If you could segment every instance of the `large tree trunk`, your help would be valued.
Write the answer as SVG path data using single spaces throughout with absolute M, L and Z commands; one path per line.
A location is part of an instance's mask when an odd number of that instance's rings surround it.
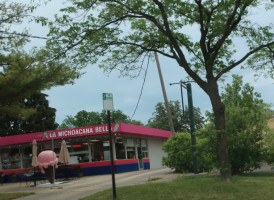
M 225 106 L 222 102 L 219 93 L 217 84 L 216 81 L 213 85 L 212 83 L 208 93 L 212 104 L 215 120 L 215 125 L 217 132 L 217 140 L 218 158 L 220 166 L 221 177 L 222 181 L 231 182 L 231 173 L 229 157 L 228 152 L 228 147 L 226 134 L 225 125 Z

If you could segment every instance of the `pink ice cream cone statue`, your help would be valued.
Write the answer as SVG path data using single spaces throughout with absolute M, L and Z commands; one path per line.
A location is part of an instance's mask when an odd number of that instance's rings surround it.
M 54 181 L 53 172 L 54 168 L 58 168 L 58 158 L 56 156 L 55 152 L 54 152 L 50 150 L 49 150 L 41 152 L 38 156 L 38 165 L 41 170 L 42 173 L 45 174 L 51 184 L 55 182 Z

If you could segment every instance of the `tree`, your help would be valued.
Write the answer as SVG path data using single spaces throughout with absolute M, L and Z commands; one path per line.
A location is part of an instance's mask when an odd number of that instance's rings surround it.
M 28 5 L 23 3 L 19 3 L 13 2 L 9 3 L 2 1 L 4 2 L 0 2 L 0 53 L 1 57 L 3 53 L 9 52 L 14 49 L 18 46 L 20 46 L 28 41 L 28 34 L 26 30 L 21 32 L 16 31 L 12 30 L 12 26 L 17 25 L 22 23 L 24 19 L 29 18 L 31 12 L 32 13 L 36 7 L 36 6 L 32 5 Z
M 193 159 L 192 145 L 191 141 L 191 137 L 189 133 L 178 133 L 169 138 L 164 144 L 163 146 L 163 150 L 167 153 L 167 156 L 163 157 L 162 161 L 163 165 L 167 166 L 173 169 L 178 172 L 194 172 Z M 212 157 L 212 152 L 208 150 L 206 144 L 208 144 L 207 140 L 209 139 L 205 138 L 202 139 L 198 138 L 197 138 L 197 156 L 199 160 L 199 169 L 201 172 L 210 170 L 213 168 L 214 164 Z
M 171 112 L 174 126 L 174 130 L 177 132 L 186 132 L 190 133 L 189 116 L 189 110 L 187 105 L 184 113 L 182 110 L 179 101 L 171 101 L 170 100 L 169 105 Z M 148 120 L 148 122 L 147 126 L 152 128 L 156 128 L 166 130 L 170 130 L 170 129 L 168 121 L 167 112 L 165 108 L 165 104 L 163 102 L 159 102 L 155 107 L 155 110 L 153 114 L 153 117 Z M 195 126 L 197 130 L 203 127 L 204 125 L 204 118 L 201 114 L 199 108 L 193 107 L 194 112 L 194 116 Z
M 71 5 L 63 9 L 64 15 L 56 18 L 54 23 L 50 21 L 50 40 L 46 43 L 52 55 L 57 55 L 61 58 L 71 59 L 71 64 L 80 65 L 90 63 L 96 63 L 100 57 L 105 56 L 100 62 L 100 66 L 107 71 L 115 69 L 121 71 L 122 74 L 127 75 L 139 68 L 138 65 L 149 52 L 155 52 L 177 61 L 178 65 L 184 69 L 187 73 L 206 93 L 209 97 L 213 108 L 215 128 L 218 134 L 218 157 L 221 168 L 221 180 L 231 182 L 231 175 L 227 142 L 225 111 L 225 105 L 221 99 L 219 90 L 218 81 L 231 70 L 243 64 L 256 70 L 267 70 L 267 74 L 273 78 L 273 52 L 274 40 L 273 25 L 262 26 L 251 22 L 248 18 L 253 8 L 264 5 L 268 8 L 273 8 L 273 2 L 253 0 L 228 0 L 224 1 L 200 0 L 149 0 L 83 0 L 81 1 L 73 1 Z M 236 45 L 240 38 L 247 46 L 246 51 Z M 197 37 L 192 37 L 186 30 L 192 29 L 191 34 L 197 33 Z M 42 23 L 46 21 L 41 18 Z
M 111 114 L 111 122 L 113 123 L 117 123 L 119 122 L 124 123 L 130 123 L 130 120 L 129 116 L 125 115 L 121 110 L 115 110 L 110 112 Z M 106 110 L 103 110 L 100 115 L 101 115 L 102 121 L 103 124 L 107 124 L 108 123 L 108 119 L 107 112 Z
M 264 147 L 266 143 L 264 141 L 264 133 L 267 129 L 267 119 L 271 114 L 270 105 L 265 104 L 261 98 L 259 93 L 255 92 L 253 87 L 248 84 L 243 85 L 242 77 L 233 74 L 233 81 L 231 85 L 227 84 L 224 91 L 221 96 L 226 106 L 226 116 L 227 124 L 226 128 L 228 141 L 228 151 L 231 163 L 232 174 L 239 174 L 254 169 L 259 168 L 261 163 L 264 159 L 265 151 Z M 216 135 L 212 134 L 212 125 L 211 129 L 203 130 L 202 133 L 198 134 L 200 136 L 204 134 L 210 134 L 214 145 L 213 148 L 217 143 Z M 212 146 L 209 148 L 213 149 Z
M 59 129 L 64 129 L 78 127 L 92 126 L 94 125 L 107 124 L 108 120 L 107 111 L 103 110 L 101 113 L 95 112 L 89 112 L 82 110 L 77 113 L 74 117 L 72 116 L 67 116 L 65 120 L 63 122 L 58 128 Z M 125 115 L 121 110 L 113 110 L 115 111 L 111 111 L 111 122 L 113 123 L 117 123 L 121 122 L 122 123 L 126 123 L 138 125 L 142 125 L 142 123 L 133 119 L 131 122 L 129 116 Z
M 27 110 L 32 110 L 33 112 L 27 117 L 24 115 L 8 115 L 4 112 L 0 112 L 0 136 L 3 137 L 9 135 L 13 135 L 37 132 L 48 130 L 55 130 L 58 126 L 55 122 L 55 115 L 56 109 L 49 107 L 49 104 L 46 98 L 48 95 L 41 93 L 36 93 L 27 98 L 21 99 L 18 103 L 21 108 Z
M 273 131 L 274 133 L 274 128 L 272 128 L 267 129 L 265 134 L 264 135 L 264 161 L 265 161 L 270 165 L 274 165 L 274 136 Z
M 59 129 L 65 129 L 77 127 L 82 127 L 96 125 L 102 124 L 102 119 L 100 113 L 96 112 L 88 112 L 84 110 L 80 111 L 73 117 L 74 116 L 67 116 L 66 118 L 58 128 Z
M 28 18 L 36 6 L 19 3 L 11 3 L 1 2 L 0 5 L 0 95 L 0 111 L 3 122 L 10 124 L 17 120 L 21 120 L 20 125 L 26 119 L 33 115 L 37 111 L 35 107 L 29 107 L 22 103 L 25 99 L 30 100 L 33 96 L 31 95 L 41 94 L 41 90 L 49 89 L 54 86 L 72 83 L 74 79 L 80 76 L 79 70 L 64 63 L 60 64 L 48 57 L 48 52 L 42 49 L 34 48 L 28 53 L 23 50 L 25 45 L 33 36 L 29 35 L 27 31 L 18 32 L 12 31 L 12 27 L 22 23 L 24 19 Z M 7 119 L 13 120 L 7 123 Z
M 227 126 L 228 142 L 229 146 L 228 150 L 231 158 L 232 173 L 237 174 L 247 171 L 251 169 L 259 168 L 260 164 L 263 160 L 263 133 L 266 129 L 267 125 L 267 119 L 270 113 L 270 105 L 265 104 L 261 98 L 261 94 L 254 92 L 254 88 L 248 84 L 243 85 L 242 77 L 233 75 L 233 83 L 226 86 L 224 92 L 221 97 L 227 108 L 226 114 L 227 122 Z

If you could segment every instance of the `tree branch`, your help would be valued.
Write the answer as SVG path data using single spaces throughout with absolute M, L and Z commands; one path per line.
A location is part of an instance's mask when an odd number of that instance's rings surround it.
M 208 32 L 208 27 L 205 27 L 204 24 L 204 19 L 203 10 L 204 8 L 202 4 L 201 5 L 201 0 L 195 0 L 196 4 L 198 5 L 199 15 L 200 30 L 201 34 L 200 43 L 201 49 L 204 59 L 205 62 L 208 58 L 208 52 L 206 48 L 206 36 Z
M 224 69 L 216 76 L 215 80 L 217 81 L 221 76 L 237 66 L 246 60 L 248 57 L 257 52 L 263 48 L 268 48 L 272 45 L 274 44 L 274 41 L 263 45 L 261 45 L 249 52 L 239 60 L 233 64 Z

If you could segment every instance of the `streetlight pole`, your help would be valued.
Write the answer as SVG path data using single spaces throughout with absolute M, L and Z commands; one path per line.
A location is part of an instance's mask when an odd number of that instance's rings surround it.
M 184 107 L 183 93 L 183 89 L 184 85 L 183 87 L 183 82 L 181 81 L 177 83 L 170 83 L 170 87 L 171 86 L 175 84 L 179 84 L 180 86 L 181 97 L 181 101 L 183 113 L 184 115 L 184 110 L 185 112 Z
M 190 127 L 191 137 L 192 145 L 193 161 L 194 169 L 194 173 L 196 174 L 200 173 L 198 171 L 198 164 L 196 152 L 196 143 L 195 128 L 194 117 L 193 104 L 192 93 L 191 84 L 189 83 L 186 84 L 187 89 L 188 99 L 189 111 Z
M 189 112 L 190 132 L 191 136 L 192 148 L 193 159 L 194 173 L 196 174 L 200 173 L 198 171 L 198 161 L 196 153 L 196 141 L 195 130 L 194 113 L 193 106 L 192 91 L 190 82 L 192 82 L 193 81 L 185 82 L 181 81 L 178 83 L 170 83 L 170 85 L 179 84 L 180 84 L 181 96 L 182 100 L 183 114 L 184 112 L 183 94 L 182 88 L 185 87 L 183 88 L 187 89 L 188 102 Z

